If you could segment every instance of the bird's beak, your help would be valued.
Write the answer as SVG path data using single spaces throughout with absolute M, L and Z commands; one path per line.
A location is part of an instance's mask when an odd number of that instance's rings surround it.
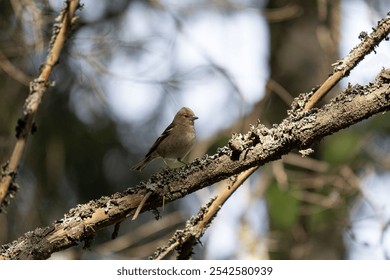
M 197 119 L 200 119 L 196 116 L 192 117 L 192 119 L 193 121 Z

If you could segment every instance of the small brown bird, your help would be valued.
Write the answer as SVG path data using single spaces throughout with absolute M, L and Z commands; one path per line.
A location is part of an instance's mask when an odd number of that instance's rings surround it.
M 164 159 L 173 159 L 185 164 L 182 160 L 192 149 L 196 140 L 196 134 L 194 126 L 194 120 L 198 119 L 192 110 L 187 107 L 182 107 L 176 114 L 172 122 L 155 142 L 150 149 L 143 160 L 134 166 L 131 170 L 136 170 L 141 171 L 148 163 L 156 158 L 160 157 Z

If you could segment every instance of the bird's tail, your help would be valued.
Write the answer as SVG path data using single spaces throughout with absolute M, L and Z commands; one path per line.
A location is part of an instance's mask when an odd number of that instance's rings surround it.
M 132 167 L 131 166 L 131 170 L 138 171 L 142 171 L 149 162 L 155 158 L 147 157 L 146 157 L 141 161 Z

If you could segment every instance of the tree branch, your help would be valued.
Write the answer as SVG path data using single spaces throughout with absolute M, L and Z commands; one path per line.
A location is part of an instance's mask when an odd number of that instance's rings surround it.
M 53 26 L 51 40 L 47 57 L 45 62 L 41 67 L 39 75 L 37 79 L 30 83 L 30 90 L 29 95 L 24 104 L 23 116 L 19 119 L 16 131 L 17 140 L 9 161 L 2 166 L 0 186 L 0 213 L 8 203 L 7 197 L 10 197 L 17 189 L 15 182 L 14 182 L 19 164 L 27 143 L 27 139 L 33 128 L 33 124 L 36 113 L 41 103 L 42 98 L 49 84 L 49 78 L 53 70 L 54 66 L 58 63 L 60 55 L 68 35 L 71 29 L 71 25 L 76 11 L 79 7 L 79 0 L 67 0 L 59 15 L 56 19 L 56 23 Z
M 369 35 L 365 32 L 360 32 L 359 38 L 362 40 L 360 44 L 351 50 L 349 54 L 344 59 L 339 61 L 333 65 L 334 66 L 333 73 L 329 77 L 316 91 L 307 103 L 306 105 L 306 109 L 312 108 L 314 104 L 321 100 L 342 78 L 348 76 L 350 72 L 358 63 L 364 59 L 364 57 L 373 51 L 375 51 L 375 47 L 377 47 L 382 40 L 388 38 L 388 34 L 390 33 L 390 18 L 389 16 L 379 21 L 377 25 Z
M 131 189 L 95 200 L 72 209 L 60 220 L 45 228 L 39 228 L 26 234 L 10 244 L 3 245 L 0 251 L 0 256 L 6 259 L 46 259 L 54 252 L 62 250 L 75 245 L 82 241 L 88 241 L 98 230 L 122 221 L 133 214 L 143 198 L 148 192 L 152 193 L 141 211 L 146 211 L 160 207 L 165 196 L 165 203 L 172 202 L 200 189 L 249 169 L 261 166 L 268 162 L 278 159 L 292 150 L 306 148 L 325 137 L 379 113 L 390 110 L 390 69 L 384 69 L 378 75 L 375 81 L 365 86 L 356 85 L 350 86 L 328 104 L 321 108 L 305 111 L 306 104 L 312 93 L 306 95 L 302 94 L 294 100 L 290 113 L 280 124 L 268 129 L 260 123 L 254 124 L 247 133 L 233 135 L 227 147 L 220 148 L 216 154 L 211 156 L 206 155 L 181 168 L 161 171 L 150 178 L 147 182 L 143 182 Z

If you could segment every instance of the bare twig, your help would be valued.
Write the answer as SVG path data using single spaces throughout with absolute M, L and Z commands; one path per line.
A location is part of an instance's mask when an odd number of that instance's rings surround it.
M 13 65 L 9 60 L 4 54 L 4 53 L 0 51 L 0 68 L 5 72 L 11 77 L 22 84 L 27 86 L 31 80 L 31 78 L 22 71 Z

